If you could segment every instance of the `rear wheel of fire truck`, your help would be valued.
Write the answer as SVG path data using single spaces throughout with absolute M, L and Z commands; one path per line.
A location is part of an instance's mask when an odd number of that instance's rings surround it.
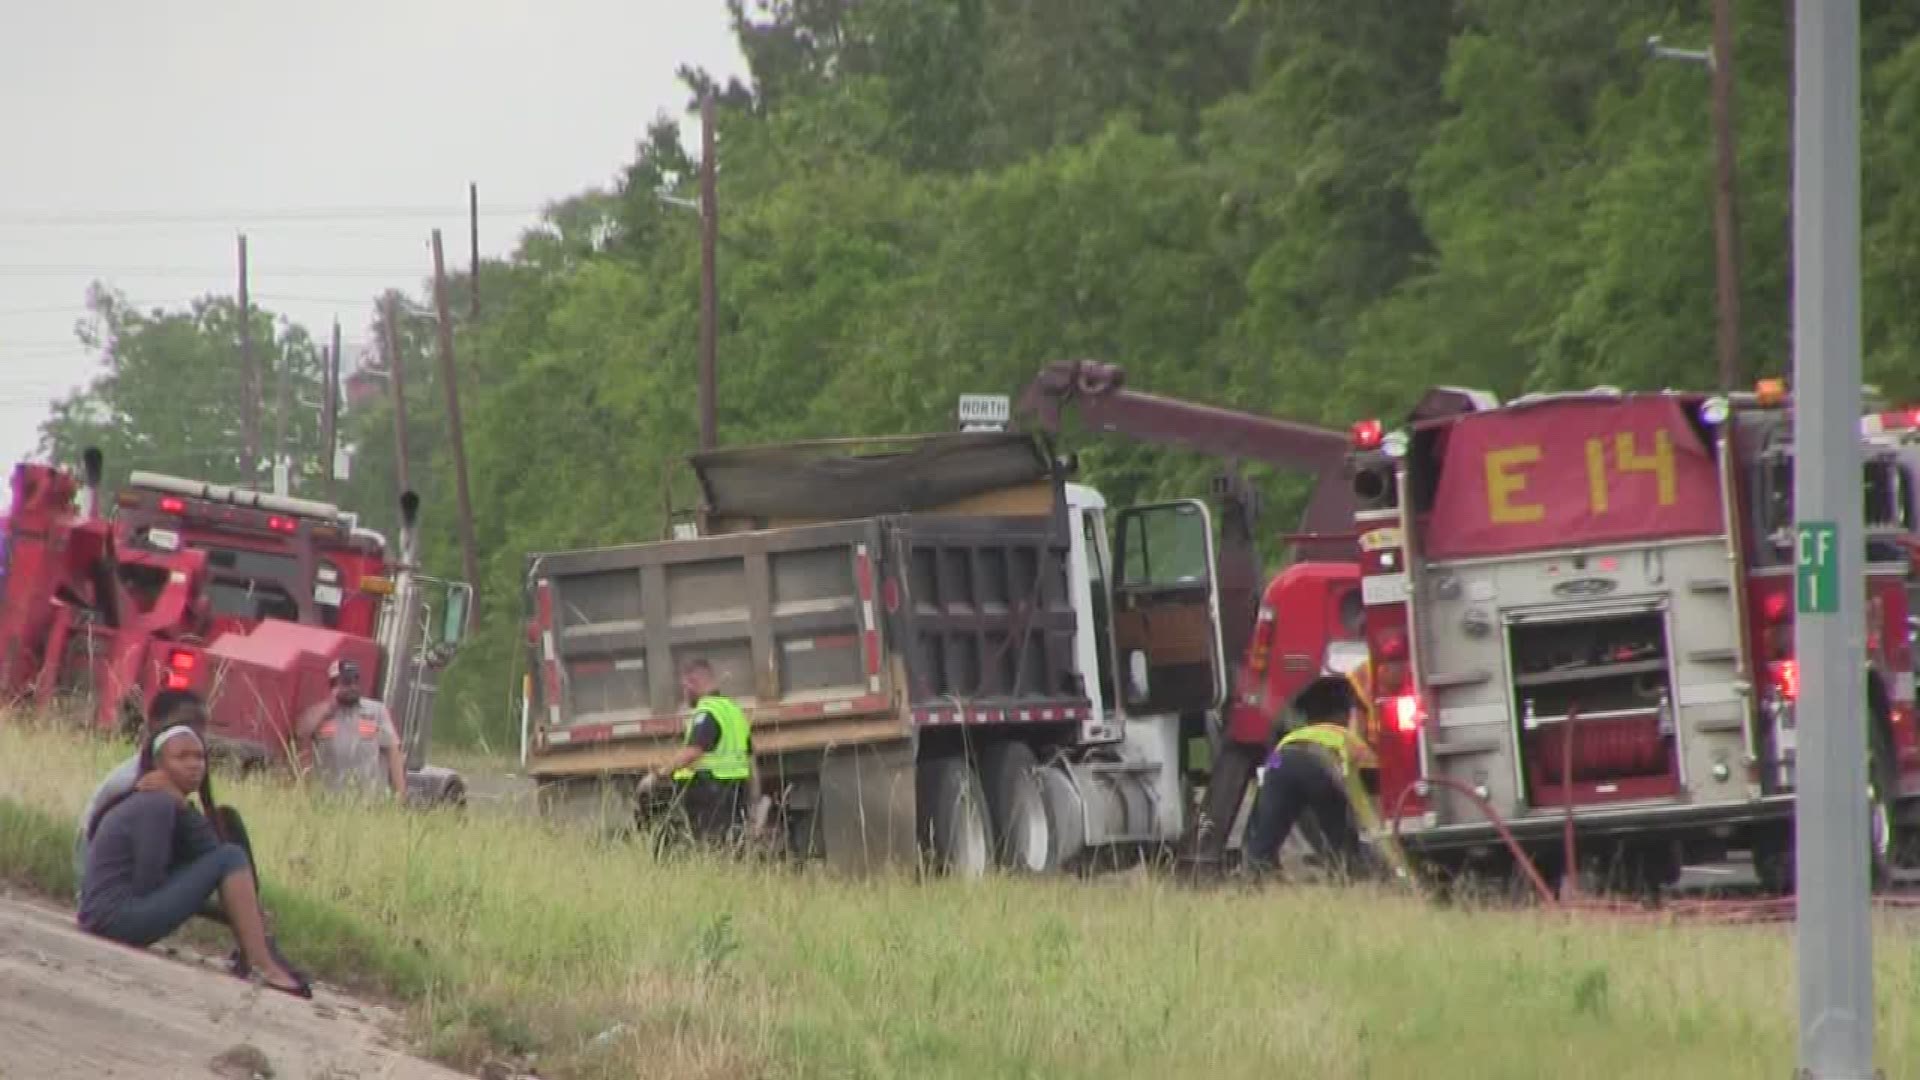
M 958 877 L 975 878 L 985 874 L 991 862 L 991 827 L 981 782 L 965 756 L 956 752 L 925 759 L 919 765 L 919 830 L 925 855 L 936 870 Z
M 996 863 L 1016 872 L 1043 873 L 1051 870 L 1052 845 L 1050 824 L 1041 787 L 1037 758 L 1025 743 L 1010 741 L 985 747 L 980 756 L 981 780 L 992 830 Z

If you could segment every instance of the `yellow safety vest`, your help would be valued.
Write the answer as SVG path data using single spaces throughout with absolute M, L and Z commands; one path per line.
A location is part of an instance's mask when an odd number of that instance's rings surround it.
M 698 700 L 694 714 L 689 715 L 683 739 L 690 743 L 699 716 L 702 712 L 713 718 L 719 729 L 719 738 L 712 750 L 705 753 L 691 765 L 675 771 L 673 780 L 683 782 L 692 780 L 698 772 L 708 772 L 715 781 L 739 782 L 748 780 L 751 776 L 750 725 L 745 713 L 727 697 L 711 694 Z
M 1290 733 L 1280 740 L 1277 750 L 1283 750 L 1291 745 L 1303 745 L 1315 747 L 1332 754 L 1343 777 L 1352 774 L 1356 761 L 1360 769 L 1377 768 L 1377 758 L 1369 745 L 1344 725 L 1332 723 L 1318 723 L 1304 726 Z

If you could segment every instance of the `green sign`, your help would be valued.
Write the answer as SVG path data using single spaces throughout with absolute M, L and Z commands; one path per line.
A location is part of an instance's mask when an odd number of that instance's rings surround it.
M 1810 614 L 1836 614 L 1839 608 L 1838 546 L 1836 525 L 1830 522 L 1807 522 L 1799 525 L 1797 533 L 1797 611 Z

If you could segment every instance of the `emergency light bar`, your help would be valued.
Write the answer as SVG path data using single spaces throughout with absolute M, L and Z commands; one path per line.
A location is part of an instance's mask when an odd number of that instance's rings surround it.
M 326 521 L 337 524 L 348 524 L 338 507 L 328 503 L 290 497 L 154 473 L 135 471 L 129 476 L 128 486 L 246 508 L 287 514 Z
M 1886 434 L 1920 433 L 1920 408 L 1915 408 L 1870 414 L 1862 417 L 1860 424 L 1861 435 L 1868 437 Z

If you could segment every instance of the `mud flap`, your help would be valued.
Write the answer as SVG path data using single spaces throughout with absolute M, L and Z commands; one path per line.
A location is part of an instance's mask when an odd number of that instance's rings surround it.
M 1207 785 L 1204 810 L 1190 830 L 1190 858 L 1202 865 L 1217 864 L 1222 860 L 1228 839 L 1241 809 L 1256 767 L 1264 760 L 1268 748 L 1235 742 L 1222 738 L 1218 743 Z
M 819 827 L 827 862 L 836 871 L 863 875 L 889 866 L 910 867 L 918 865 L 916 781 L 916 752 L 912 741 L 828 749 L 820 768 Z

